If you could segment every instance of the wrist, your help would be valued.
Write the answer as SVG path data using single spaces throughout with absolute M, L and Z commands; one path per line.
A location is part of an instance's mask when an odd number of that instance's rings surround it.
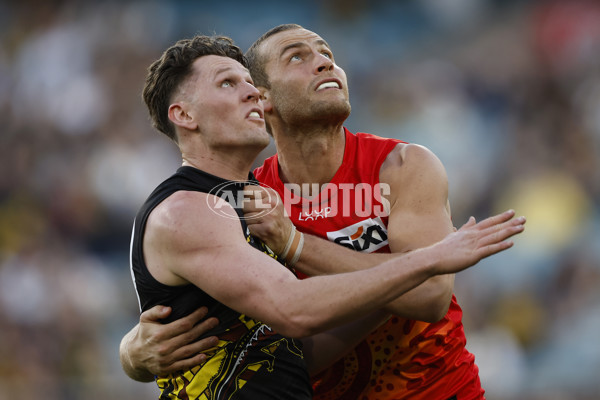
M 440 252 L 439 246 L 433 245 L 428 247 L 426 252 L 427 254 L 423 263 L 426 267 L 425 266 L 425 271 L 429 277 L 431 277 L 439 275 L 444 274 L 443 269 L 443 254 L 441 250 Z M 425 251 L 422 252 L 425 253 Z
M 288 238 L 288 240 L 284 249 L 279 256 L 286 261 L 289 266 L 293 267 L 297 262 L 300 257 L 304 244 L 304 236 L 302 232 L 297 231 L 297 229 L 292 224 L 292 229 Z
M 415 257 L 414 261 L 416 266 L 427 279 L 433 277 L 442 274 L 442 258 L 441 253 L 435 245 L 410 251 L 409 254 Z

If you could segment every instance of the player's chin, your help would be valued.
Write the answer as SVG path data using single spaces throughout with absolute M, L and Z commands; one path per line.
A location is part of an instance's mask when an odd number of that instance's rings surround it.
M 254 146 L 259 146 L 263 148 L 267 147 L 269 145 L 270 141 L 270 136 L 265 130 L 262 130 L 255 132 L 250 141 L 249 145 Z

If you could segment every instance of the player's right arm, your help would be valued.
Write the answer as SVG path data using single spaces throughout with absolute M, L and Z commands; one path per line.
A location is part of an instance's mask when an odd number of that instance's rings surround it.
M 237 218 L 224 218 L 205 208 L 207 194 L 192 192 L 178 192 L 166 200 L 154 210 L 149 219 L 144 239 L 145 257 L 151 273 L 162 283 L 173 285 L 193 283 L 221 302 L 234 309 L 268 324 L 276 331 L 289 337 L 305 337 L 345 323 L 374 311 L 390 300 L 409 290 L 433 275 L 460 271 L 482 258 L 510 247 L 513 243 L 505 239 L 522 231 L 524 220 L 512 218 L 514 213 L 504 213 L 476 224 L 472 219 L 460 230 L 435 245 L 396 257 L 369 270 L 307 279 L 300 281 L 273 259 L 248 245 L 242 233 Z M 198 234 L 198 226 L 204 229 Z M 131 346 L 131 341 L 123 347 Z
M 378 310 L 354 321 L 352 321 L 344 325 L 301 339 L 303 343 L 303 351 L 308 370 L 310 376 L 314 376 L 330 366 L 345 355 L 357 345 L 370 333 L 388 320 L 392 316 L 383 310 Z
M 305 235 L 304 248 L 296 265 L 296 269 L 310 276 L 349 272 L 370 268 L 403 253 L 428 246 L 441 240 L 454 230 L 451 219 L 448 198 L 448 184 L 445 170 L 439 159 L 429 150 L 421 146 L 412 144 L 398 144 L 388 155 L 381 167 L 379 175 L 380 183 L 388 187 L 387 193 L 381 193 L 390 206 L 387 226 L 388 242 L 391 253 L 366 253 L 354 251 L 316 236 Z M 452 297 L 454 278 L 451 274 L 433 276 L 422 284 L 386 305 L 385 310 L 401 317 L 437 323 L 446 313 Z M 254 217 L 249 222 L 251 232 L 265 241 L 275 251 L 279 253 L 284 246 L 291 230 L 291 222 L 284 214 L 284 208 L 273 189 L 252 188 L 263 203 L 267 202 L 273 210 L 265 215 L 264 210 L 250 203 L 244 206 L 245 213 Z M 264 199 L 261 193 L 269 193 Z
M 395 260 L 381 265 L 370 271 L 361 271 L 333 276 L 322 276 L 306 280 L 299 280 L 287 269 L 270 257 L 248 245 L 235 212 L 230 207 L 231 219 L 217 214 L 206 206 L 208 193 L 181 191 L 173 194 L 153 210 L 149 217 L 144 237 L 144 255 L 149 272 L 161 283 L 172 286 L 194 284 L 216 300 L 239 312 L 264 322 L 283 335 L 297 338 L 304 337 L 344 323 L 372 311 L 445 268 L 456 268 L 456 263 L 443 263 L 443 252 L 434 248 L 402 258 L 407 268 L 395 269 Z M 478 255 L 472 253 L 460 262 L 461 268 L 478 260 Z M 477 246 L 469 244 L 465 249 L 478 251 Z
M 124 371 L 131 379 L 141 382 L 149 382 L 154 380 L 155 375 L 163 376 L 203 364 L 207 357 L 203 352 L 218 345 L 218 337 L 212 336 L 197 340 L 219 324 L 216 318 L 210 318 L 203 320 L 207 312 L 206 307 L 201 307 L 189 315 L 164 325 L 161 320 L 167 317 L 172 310 L 168 307 L 156 306 L 140 314 L 140 322 L 122 338 L 119 349 L 120 362 Z

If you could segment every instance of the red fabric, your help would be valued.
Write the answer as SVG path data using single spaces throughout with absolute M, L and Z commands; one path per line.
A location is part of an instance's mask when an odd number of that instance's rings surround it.
M 388 400 L 408 399 L 445 400 L 455 395 L 459 400 L 482 399 L 484 392 L 478 379 L 478 369 L 474 362 L 474 356 L 465 349 L 466 340 L 462 324 L 462 311 L 454 296 L 447 315 L 440 321 L 433 324 L 395 317 L 372 333 L 349 354 L 313 380 L 315 393 L 314 400 L 347 400 L 351 399 Z M 275 189 L 284 200 L 288 213 L 299 231 L 323 237 L 359 251 L 370 252 L 390 252 L 387 242 L 387 218 L 384 205 L 385 201 L 379 194 L 379 169 L 391 150 L 402 141 L 382 138 L 365 133 L 352 134 L 345 129 L 346 141 L 343 163 L 318 200 L 313 202 L 294 196 L 287 185 L 285 187 L 279 176 L 277 154 L 269 159 L 253 173 L 259 181 Z M 359 183 L 368 184 L 360 187 Z

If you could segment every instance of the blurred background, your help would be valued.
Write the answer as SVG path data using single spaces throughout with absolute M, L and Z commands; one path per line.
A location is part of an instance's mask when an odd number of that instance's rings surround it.
M 128 266 L 129 235 L 135 213 L 149 192 L 181 164 L 176 147 L 151 127 L 140 95 L 147 66 L 176 40 L 196 34 L 224 34 L 233 37 L 244 50 L 267 29 L 282 23 L 298 23 L 322 35 L 332 47 L 337 62 L 348 74 L 353 112 L 346 125 L 352 132 L 363 131 L 423 144 L 435 152 L 447 168 L 454 222 L 459 226 L 471 215 L 482 218 L 510 207 L 528 217 L 527 229 L 512 249 L 456 276 L 456 295 L 464 310 L 468 348 L 475 354 L 488 400 L 592 400 L 600 397 L 600 1 L 450 0 L 388 1 L 377 0 L 229 1 L 12 1 L 0 1 L 0 399 L 135 399 L 159 397 L 155 385 L 132 382 L 123 374 L 118 359 L 118 341 L 138 321 L 138 307 Z M 271 146 L 261 156 L 273 154 Z

